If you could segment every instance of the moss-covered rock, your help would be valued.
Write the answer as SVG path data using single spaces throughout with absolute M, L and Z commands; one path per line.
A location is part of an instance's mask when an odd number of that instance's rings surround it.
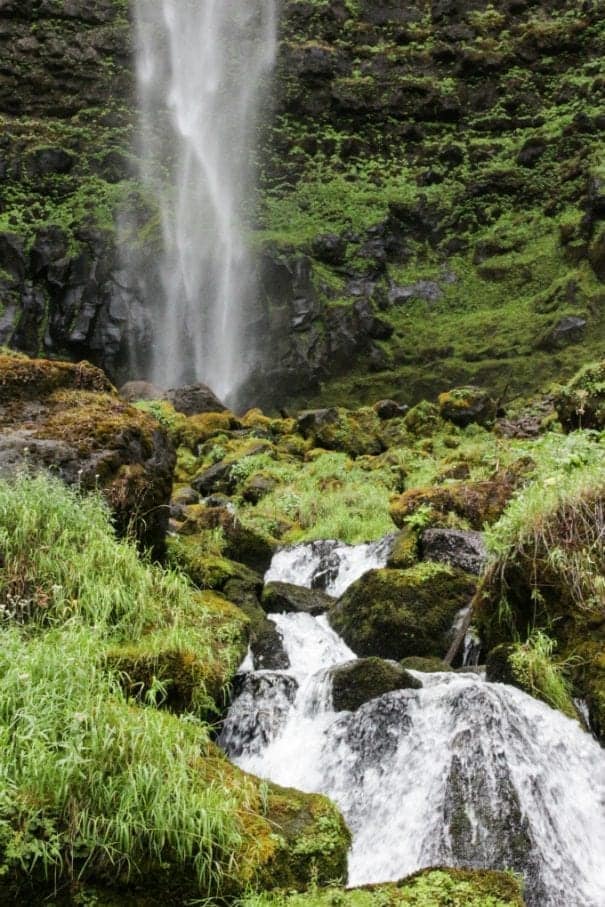
M 245 656 L 250 636 L 250 622 L 244 613 L 222 596 L 211 592 L 204 592 L 196 596 L 189 622 L 176 636 L 165 630 L 148 632 L 135 643 L 111 647 L 107 654 L 108 665 L 118 671 L 124 687 L 132 697 L 143 702 L 151 696 L 158 703 L 177 713 L 196 713 L 206 720 L 215 721 L 229 702 L 229 685 L 238 666 Z M 210 633 L 215 643 L 210 652 L 204 642 Z
M 476 585 L 470 576 L 447 566 L 426 563 L 404 570 L 381 569 L 369 571 L 350 587 L 329 613 L 330 624 L 359 656 L 377 656 L 399 660 L 409 656 L 442 656 L 447 652 L 455 617 L 459 610 L 469 604 Z
M 555 404 L 558 416 L 564 427 L 568 430 L 582 428 L 605 429 L 605 360 L 583 368 L 567 385 L 557 388 L 555 394 Z
M 330 674 L 332 685 L 332 700 L 335 711 L 356 711 L 361 705 L 386 693 L 401 689 L 418 689 L 423 685 L 398 664 L 374 657 L 355 660 L 331 669 Z
M 325 612 L 334 604 L 334 598 L 316 589 L 309 589 L 288 583 L 274 581 L 267 584 L 263 590 L 261 602 L 263 607 L 267 613 L 299 612 L 306 613 L 316 616 Z
M 100 489 L 112 509 L 117 530 L 122 533 L 134 532 L 142 543 L 160 554 L 163 550 L 175 457 L 174 450 L 165 431 L 153 418 L 120 400 L 103 372 L 87 363 L 74 364 L 7 355 L 0 357 L 0 469 L 5 473 L 24 467 L 51 470 L 69 484 L 76 484 L 84 490 Z
M 498 519 L 522 480 L 523 464 L 516 470 L 502 470 L 486 481 L 464 482 L 452 482 L 440 486 L 411 489 L 391 500 L 390 515 L 396 525 L 402 528 L 408 524 L 419 509 L 423 507 L 424 525 L 446 525 L 453 515 L 475 530 L 479 530 Z
M 525 907 L 519 881 L 510 873 L 482 870 L 457 869 L 439 867 L 422 870 L 400 881 L 383 884 L 368 885 L 361 888 L 343 890 L 333 887 L 323 890 L 319 889 L 305 894 L 273 897 L 269 894 L 262 896 L 255 895 L 250 907 L 288 907 L 332 907 L 336 904 L 346 907 L 375 907 L 385 903 L 392 907 L 418 907 L 425 904 L 429 907 L 514 907 Z M 248 901 L 244 900 L 243 907 L 248 907 Z
M 466 386 L 442 393 L 438 399 L 439 409 L 441 417 L 460 427 L 465 427 L 470 424 L 489 425 L 493 423 L 496 415 L 496 404 L 484 390 L 474 386 Z

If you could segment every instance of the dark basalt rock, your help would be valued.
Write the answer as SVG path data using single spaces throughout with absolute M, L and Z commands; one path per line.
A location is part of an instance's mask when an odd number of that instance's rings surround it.
M 539 343 L 539 347 L 548 350 L 555 350 L 566 346 L 572 344 L 581 342 L 585 337 L 587 325 L 587 319 L 576 316 L 566 316 L 558 321 L 557 323 Z
M 316 617 L 328 610 L 334 603 L 334 598 L 317 589 L 310 589 L 284 582 L 270 582 L 264 588 L 261 601 L 264 610 L 269 613 L 296 612 L 306 613 Z
M 289 659 L 284 647 L 282 638 L 279 633 L 275 624 L 268 619 L 253 630 L 250 645 L 256 670 L 287 670 L 290 666 Z
M 224 461 L 220 461 L 199 474 L 192 480 L 191 485 L 194 490 L 204 497 L 214 493 L 224 493 L 228 494 L 232 492 L 235 486 L 234 482 L 231 478 L 231 469 L 233 464 Z
M 496 417 L 496 403 L 486 391 L 473 385 L 454 389 L 439 396 L 439 407 L 441 417 L 461 427 L 465 427 L 473 423 L 484 425 L 490 425 Z
M 422 532 L 420 546 L 422 559 L 446 563 L 470 573 L 478 575 L 482 572 L 487 556 L 487 551 L 482 533 L 470 531 L 442 529 L 429 529 Z
M 376 402 L 373 408 L 379 418 L 384 421 L 404 416 L 407 412 L 409 408 L 407 405 L 403 405 L 393 400 L 386 399 Z
M 422 684 L 398 664 L 378 658 L 365 658 L 349 662 L 331 669 L 330 674 L 332 682 L 332 698 L 333 706 L 336 711 L 356 711 L 361 705 L 387 693 L 402 689 L 420 689 Z

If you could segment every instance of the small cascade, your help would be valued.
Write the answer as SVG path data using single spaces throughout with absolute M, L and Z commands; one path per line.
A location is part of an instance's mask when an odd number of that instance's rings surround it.
M 265 577 L 266 582 L 277 581 L 291 583 L 309 588 L 320 589 L 335 597 L 341 596 L 351 584 L 369 570 L 385 566 L 393 544 L 393 536 L 388 536 L 375 542 L 357 545 L 349 545 L 333 540 L 320 540 L 280 550 L 274 557 L 270 568 Z
M 526 877 L 525 898 L 530 907 L 604 907 L 605 875 L 602 870 L 605 850 L 605 757 L 597 742 L 576 723 L 513 687 L 485 682 L 474 673 L 415 673 L 423 688 L 389 693 L 367 703 L 354 713 L 333 711 L 329 668 L 356 657 L 322 619 L 292 613 L 274 618 L 292 664 L 288 672 L 250 672 L 243 680 L 242 694 L 235 700 L 224 725 L 220 743 L 240 767 L 281 784 L 327 794 L 339 805 L 354 835 L 349 864 L 349 881 L 352 885 L 397 879 L 427 865 L 444 865 L 515 870 Z M 276 556 L 269 575 L 312 584 L 316 576 L 325 576 L 325 562 L 339 547 L 334 543 L 321 543 L 320 548 L 291 549 Z M 381 559 L 366 549 L 347 553 L 344 569 L 356 568 Z M 345 582 L 338 574 L 330 576 L 329 587 L 341 591 Z

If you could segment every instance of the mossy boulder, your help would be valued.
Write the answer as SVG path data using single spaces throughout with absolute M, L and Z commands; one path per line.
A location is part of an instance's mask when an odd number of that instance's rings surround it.
M 426 517 L 424 522 L 433 525 L 442 525 L 451 519 L 452 515 L 476 530 L 482 529 L 484 525 L 493 523 L 500 517 L 515 491 L 522 482 L 525 468 L 530 469 L 530 464 L 524 465 L 520 463 L 518 468 L 497 471 L 491 478 L 484 481 L 453 481 L 445 485 L 413 488 L 391 499 L 390 514 L 395 524 L 401 528 L 405 527 L 416 512 L 422 507 Z
M 111 509 L 117 530 L 122 534 L 134 532 L 142 544 L 160 554 L 163 550 L 175 457 L 174 450 L 165 430 L 150 416 L 121 401 L 104 373 L 88 363 L 71 364 L 4 354 L 0 358 L 0 470 L 6 474 L 26 466 L 31 469 L 46 469 L 60 476 L 66 483 L 77 485 L 84 490 L 101 489 Z
M 331 669 L 330 674 L 332 685 L 332 698 L 333 706 L 336 711 L 356 711 L 361 705 L 387 693 L 402 689 L 418 689 L 423 685 L 397 663 L 374 657 L 355 660 Z
M 358 907 L 377 907 L 378 903 L 393 907 L 477 907 L 525 907 L 520 882 L 512 873 L 478 869 L 456 869 L 448 867 L 434 867 L 421 870 L 399 881 L 365 886 L 346 890 L 332 886 L 302 894 L 293 893 L 286 896 L 256 895 L 253 902 L 256 907 Z M 243 907 L 248 907 L 248 902 L 244 901 Z
M 263 590 L 261 602 L 263 607 L 267 613 L 300 612 L 316 616 L 325 612 L 334 604 L 334 598 L 319 590 L 306 588 L 288 583 L 274 581 L 267 584 Z
M 418 559 L 418 546 L 419 548 L 418 534 L 407 525 L 394 536 L 393 544 L 387 560 L 387 566 L 394 569 L 405 569 L 414 565 Z
M 496 417 L 496 403 L 484 389 L 471 385 L 458 388 L 440 394 L 438 399 L 439 411 L 442 418 L 462 428 L 474 423 L 481 425 L 491 425 Z
M 371 408 L 364 408 L 357 411 L 351 411 L 340 408 L 319 409 L 301 412 L 297 422 L 297 431 L 306 439 L 310 439 L 314 447 L 343 452 L 353 457 L 378 454 L 384 449 L 379 437 L 382 429 L 379 417 Z
M 381 569 L 369 571 L 352 585 L 329 612 L 329 619 L 332 626 L 359 656 L 376 656 L 397 660 L 410 656 L 444 656 L 451 640 L 452 627 L 458 611 L 469 604 L 476 587 L 475 581 L 467 574 L 444 565 L 424 563 L 405 570 Z
M 558 417 L 565 429 L 572 430 L 579 428 L 605 429 L 605 359 L 603 361 L 587 366 L 577 373 L 567 385 L 556 389 L 554 399 Z

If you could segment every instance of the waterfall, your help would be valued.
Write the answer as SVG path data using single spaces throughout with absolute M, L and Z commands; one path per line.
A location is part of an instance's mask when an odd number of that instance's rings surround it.
M 247 247 L 242 222 L 252 198 L 254 134 L 265 77 L 272 67 L 276 49 L 276 0 L 134 0 L 137 41 L 137 72 L 141 117 L 140 141 L 144 179 L 157 199 L 162 229 L 159 299 L 152 301 L 153 345 L 146 371 L 163 388 L 201 380 L 209 384 L 221 398 L 233 401 L 252 364 L 254 347 L 252 307 L 255 299 L 254 266 Z
M 274 616 L 292 665 L 288 671 L 246 673 L 242 680 L 242 692 L 232 705 L 222 730 L 221 745 L 240 767 L 281 784 L 326 793 L 340 806 L 354 837 L 349 862 L 349 883 L 354 884 L 394 880 L 426 866 L 443 865 L 514 870 L 525 875 L 525 897 L 530 907 L 601 907 L 605 902 L 605 878 L 602 861 L 605 850 L 605 755 L 597 743 L 580 725 L 513 687 L 486 682 L 473 673 L 413 673 L 424 683 L 421 689 L 390 692 L 361 706 L 355 713 L 334 711 L 331 699 L 330 667 L 356 657 L 329 627 L 326 618 L 287 614 Z M 325 549 L 316 551 L 314 572 L 308 545 L 274 559 L 270 574 L 280 580 L 297 556 L 304 569 L 301 574 L 308 584 L 320 568 Z M 361 567 L 368 551 L 349 552 Z

